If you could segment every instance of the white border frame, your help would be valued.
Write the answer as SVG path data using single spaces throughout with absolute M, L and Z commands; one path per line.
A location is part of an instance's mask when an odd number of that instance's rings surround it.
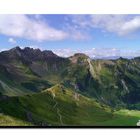
M 140 0 L 0 0 L 0 14 L 44 14 L 131 14 L 136 14 L 140 13 Z

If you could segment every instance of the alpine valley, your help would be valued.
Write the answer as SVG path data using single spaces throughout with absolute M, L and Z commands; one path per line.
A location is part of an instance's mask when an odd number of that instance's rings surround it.
M 42 51 L 38 49 L 33 49 L 29 47 L 22 49 L 19 47 L 15 47 L 15 48 L 5 51 L 0 52 L 0 126 L 44 126 L 48 127 L 55 126 L 136 126 L 136 125 L 140 118 L 140 57 L 129 59 L 122 58 L 112 59 L 92 59 L 86 55 L 81 53 L 77 53 L 70 57 L 66 58 L 60 57 L 48 50 Z

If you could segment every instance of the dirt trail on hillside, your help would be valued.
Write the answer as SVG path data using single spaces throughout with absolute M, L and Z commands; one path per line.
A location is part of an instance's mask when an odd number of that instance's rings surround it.
M 60 113 L 60 109 L 58 107 L 58 103 L 55 99 L 55 96 L 53 96 L 53 101 L 54 99 L 55 105 L 52 107 L 57 109 L 57 114 L 58 114 L 61 125 L 63 125 L 62 116 Z

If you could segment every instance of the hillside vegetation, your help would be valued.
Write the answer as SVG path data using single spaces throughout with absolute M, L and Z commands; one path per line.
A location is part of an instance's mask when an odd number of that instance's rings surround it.
M 17 47 L 10 50 L 6 51 L 0 53 L 0 125 L 3 126 L 42 126 L 112 126 L 136 126 L 136 124 L 140 118 L 140 67 L 140 58 L 128 59 L 121 58 L 114 60 L 93 60 L 84 54 L 79 53 L 67 58 L 62 58 L 50 51 L 41 51 L 38 49 L 25 48 L 24 50 Z

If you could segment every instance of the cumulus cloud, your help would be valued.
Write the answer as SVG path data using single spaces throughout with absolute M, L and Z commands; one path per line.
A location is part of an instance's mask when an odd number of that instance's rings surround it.
M 125 34 L 130 33 L 136 31 L 140 29 L 140 17 L 136 17 L 131 20 L 127 22 L 126 22 L 122 25 L 120 34 Z
M 94 28 L 98 28 L 104 31 L 115 33 L 120 36 L 129 34 L 139 30 L 140 28 L 140 16 L 136 15 L 72 15 L 68 16 L 67 21 L 61 25 L 62 29 L 58 29 L 49 25 L 46 20 L 43 19 L 43 16 L 37 15 L 32 16 L 26 15 L 0 15 L 0 34 L 10 36 L 13 38 L 17 37 L 26 39 L 30 40 L 41 41 L 51 41 L 68 39 L 77 40 L 85 40 L 91 38 L 91 36 L 90 31 L 94 29 Z
M 98 28 L 102 30 L 102 31 L 106 31 L 115 33 L 120 36 L 125 35 L 131 34 L 140 29 L 140 16 L 136 15 L 84 15 L 86 16 L 81 15 L 77 15 L 75 16 L 71 16 L 72 20 L 72 22 L 79 26 L 83 28 Z
M 109 57 L 113 57 L 120 56 L 120 50 L 115 48 L 93 48 L 90 50 L 86 50 L 83 52 L 92 58 L 96 58 Z
M 13 38 L 9 38 L 8 41 L 9 43 L 16 44 L 17 43 L 15 39 Z
M 0 48 L 0 52 L 8 50 L 7 48 Z
M 140 28 L 140 16 L 138 15 L 73 15 L 67 16 L 66 15 L 67 19 L 61 26 L 63 28 L 57 28 L 52 25 L 50 26 L 51 25 L 47 22 L 48 21 L 43 19 L 43 16 L 37 15 L 0 15 L 0 34 L 1 34 L 13 37 L 11 38 L 16 38 L 16 37 L 30 40 L 41 41 L 53 41 L 69 39 L 74 40 L 86 40 L 92 38 L 91 31 L 92 29 L 93 31 L 93 36 L 94 34 L 94 29 L 97 28 L 103 31 L 108 32 L 114 33 L 120 36 L 124 36 L 133 33 L 137 32 Z
M 43 19 L 43 16 L 37 15 L 32 16 L 26 15 L 0 15 L 0 34 L 6 35 L 9 36 L 23 38 L 25 39 L 39 41 L 39 42 L 44 41 L 54 41 L 67 39 L 78 40 L 83 40 L 87 38 L 86 35 L 87 34 L 84 34 L 73 26 L 69 27 L 70 28 L 66 27 L 65 29 L 56 29 L 56 27 L 53 27 L 48 24 L 46 20 Z M 63 25 L 62 26 L 63 28 Z
M 57 49 L 53 50 L 54 52 L 55 53 L 60 56 L 64 57 L 68 57 L 74 55 L 76 53 L 83 53 L 87 55 L 92 58 L 100 58 L 109 57 L 113 57 L 120 56 L 121 53 L 120 50 L 119 50 L 115 48 L 95 48 L 84 50 L 76 49 L 76 50 L 68 48 L 69 49 Z
M 133 50 L 127 49 L 129 50 L 122 50 L 120 54 L 120 56 L 126 57 L 126 58 L 139 57 L 140 55 L 140 50 Z
M 32 19 L 34 18 L 29 18 L 28 16 L 24 15 L 0 15 L 0 34 L 2 34 L 10 36 L 23 38 L 31 40 L 41 41 L 50 40 L 61 40 L 67 38 L 68 34 L 62 31 L 49 26 L 47 23 L 40 20 Z
M 96 59 L 107 59 L 105 58 L 109 59 L 107 58 L 115 59 L 121 57 L 127 58 L 131 58 L 140 56 L 140 50 L 132 50 L 128 49 L 126 50 L 122 50 L 115 48 L 95 48 L 84 50 L 76 49 L 78 50 L 74 49 L 76 50 L 68 48 L 66 49 L 56 49 L 52 51 L 57 54 L 59 56 L 64 57 L 68 57 L 74 55 L 76 53 L 83 53 L 87 55 L 91 58 Z
M 58 56 L 67 57 L 74 55 L 76 53 L 78 53 L 78 50 L 70 49 L 71 48 L 68 48 L 64 49 L 56 49 L 52 51 L 58 55 Z
M 91 17 L 91 21 L 92 25 L 91 26 L 95 27 L 100 28 L 107 31 L 117 33 L 119 35 L 126 35 L 134 32 L 138 30 L 139 28 L 140 30 L 140 16 L 134 16 L 130 18 L 129 17 L 128 15 L 92 15 Z

